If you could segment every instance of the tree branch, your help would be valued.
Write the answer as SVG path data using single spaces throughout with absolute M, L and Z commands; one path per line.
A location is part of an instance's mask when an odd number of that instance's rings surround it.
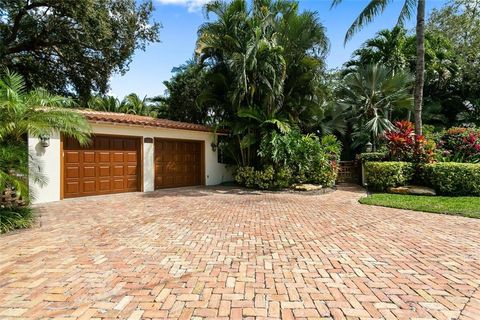
M 17 36 L 20 26 L 21 21 L 25 15 L 27 15 L 29 10 L 50 5 L 47 1 L 42 1 L 38 2 L 33 2 L 29 4 L 28 4 L 21 9 L 20 9 L 18 13 L 15 17 L 11 32 L 9 37 L 5 40 L 5 44 L 8 44 L 12 42 Z

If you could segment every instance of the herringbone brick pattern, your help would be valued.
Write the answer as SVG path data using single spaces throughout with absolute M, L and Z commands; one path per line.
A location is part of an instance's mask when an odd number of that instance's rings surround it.
M 356 203 L 363 191 L 352 187 L 344 188 L 326 195 L 283 193 L 262 193 L 223 188 L 188 188 L 143 194 L 137 193 L 69 200 L 39 207 L 41 226 L 0 237 L 0 319 L 39 318 L 74 319 L 268 319 L 480 319 L 480 220 L 365 206 Z

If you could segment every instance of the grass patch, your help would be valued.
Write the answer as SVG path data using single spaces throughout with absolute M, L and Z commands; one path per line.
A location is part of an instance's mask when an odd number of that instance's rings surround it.
M 434 196 L 424 196 L 406 195 L 392 194 L 378 193 L 360 199 L 359 202 L 363 204 L 380 206 L 418 211 L 437 213 L 445 214 L 458 215 L 473 218 L 480 218 L 480 197 L 456 197 Z
M 0 208 L 0 234 L 16 229 L 29 228 L 33 223 L 35 219 L 32 208 L 22 207 L 16 207 L 14 208 Z

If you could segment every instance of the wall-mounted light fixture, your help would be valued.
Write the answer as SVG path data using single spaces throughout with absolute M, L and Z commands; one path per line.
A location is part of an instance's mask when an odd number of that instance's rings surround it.
M 218 145 L 214 142 L 212 142 L 211 145 L 212 151 L 215 152 L 217 151 Z
M 373 151 L 373 144 L 370 142 L 369 141 L 366 145 L 365 150 L 368 154 L 369 153 Z
M 50 144 L 50 136 L 46 134 L 44 135 L 39 136 L 39 138 L 41 145 L 45 148 L 47 148 Z

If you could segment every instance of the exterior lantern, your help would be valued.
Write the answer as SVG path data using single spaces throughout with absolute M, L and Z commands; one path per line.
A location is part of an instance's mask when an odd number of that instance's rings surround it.
M 366 148 L 365 149 L 367 153 L 369 153 L 373 151 L 373 144 L 370 142 L 369 141 L 366 145 Z
M 214 142 L 212 142 L 211 145 L 212 151 L 215 152 L 216 152 L 216 151 L 218 147 L 218 145 Z
M 47 148 L 50 144 L 50 136 L 46 134 L 44 135 L 40 135 L 39 138 L 41 145 L 45 148 Z

